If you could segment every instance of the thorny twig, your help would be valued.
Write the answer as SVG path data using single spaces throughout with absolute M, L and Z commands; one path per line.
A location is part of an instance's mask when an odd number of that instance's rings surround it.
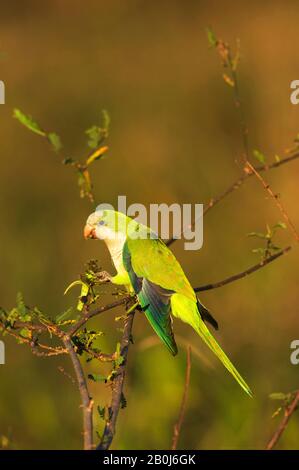
M 291 250 L 292 246 L 288 246 L 277 253 L 264 259 L 263 260 L 247 269 L 246 270 L 217 282 L 204 285 L 194 288 L 194 291 L 197 292 L 205 291 L 221 287 L 228 284 L 236 281 L 247 276 L 248 275 L 262 268 L 275 260 L 286 253 Z
M 98 307 L 91 311 L 87 310 L 83 316 L 70 328 L 69 332 L 68 332 L 70 336 L 73 336 L 87 321 L 96 316 L 104 312 L 125 304 L 130 298 L 130 296 L 125 296 L 120 299 L 107 305 Z
M 203 214 L 204 216 L 215 206 L 229 195 L 240 188 L 254 173 L 250 171 L 245 172 L 221 193 L 215 197 L 210 199 L 210 201 L 204 205 Z M 266 172 L 278 168 L 283 165 L 291 162 L 299 158 L 299 152 L 295 152 L 293 155 L 283 158 L 268 165 L 261 165 L 253 167 L 255 171 L 259 172 Z M 166 242 L 167 246 L 172 245 L 179 238 L 172 238 Z M 194 227 L 196 220 L 191 224 L 191 228 L 195 228 Z M 184 230 L 183 230 L 180 235 L 184 235 Z
M 299 390 L 297 390 L 297 391 L 292 402 L 285 408 L 284 412 L 284 416 L 277 429 L 271 438 L 266 447 L 266 450 L 271 450 L 275 447 L 286 428 L 292 415 L 297 408 L 299 404 Z
M 83 413 L 83 423 L 84 445 L 84 450 L 89 450 L 93 449 L 93 415 L 92 417 L 93 409 L 93 401 L 90 397 L 86 380 L 84 372 L 79 358 L 74 349 L 70 336 L 66 334 L 64 335 L 62 340 L 67 350 L 73 365 L 74 370 L 75 372 L 79 390 L 81 397 Z
M 240 188 L 247 179 L 254 175 L 252 172 L 246 172 L 242 175 L 236 180 L 223 192 L 214 198 L 211 198 L 209 202 L 205 205 L 204 212 L 205 216 L 214 206 L 220 202 L 227 196 L 236 190 Z M 283 165 L 291 162 L 299 158 L 299 152 L 293 153 L 293 155 L 283 158 L 268 165 L 260 165 L 254 167 L 257 172 L 266 172 L 279 167 Z
M 247 160 L 245 169 L 247 169 L 247 171 L 252 172 L 257 178 L 260 182 L 264 188 L 273 199 L 281 214 L 293 235 L 295 240 L 295 241 L 299 243 L 299 235 L 297 231 L 295 226 L 291 220 L 278 195 L 274 193 L 270 186 L 264 179 L 257 170 L 253 167 L 249 161 L 248 162 Z
M 96 450 L 108 450 L 114 437 L 116 424 L 119 411 L 122 401 L 124 384 L 127 362 L 128 353 L 132 335 L 132 329 L 134 317 L 134 311 L 127 315 L 127 317 L 121 342 L 120 351 L 121 356 L 123 359 L 122 363 L 118 368 L 116 377 L 112 380 L 112 392 L 111 403 L 109 409 L 109 416 L 106 422 L 101 441 Z
M 174 426 L 171 450 L 176 450 L 180 434 L 181 429 L 184 419 L 186 408 L 188 396 L 189 387 L 190 383 L 191 367 L 191 348 L 189 345 L 187 349 L 186 371 L 184 387 L 184 390 L 181 403 L 180 408 L 178 419 Z

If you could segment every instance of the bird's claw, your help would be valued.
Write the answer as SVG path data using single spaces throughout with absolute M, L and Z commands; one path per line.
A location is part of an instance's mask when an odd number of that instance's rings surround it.
M 99 283 L 103 283 L 110 282 L 112 278 L 112 277 L 109 273 L 105 271 L 100 271 L 102 272 L 96 273 L 96 277 L 97 277 Z

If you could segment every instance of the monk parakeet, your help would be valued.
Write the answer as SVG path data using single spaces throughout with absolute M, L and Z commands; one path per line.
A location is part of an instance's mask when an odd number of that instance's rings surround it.
M 161 239 L 149 228 L 128 217 L 122 213 L 111 210 L 97 210 L 88 217 L 84 230 L 84 237 L 104 240 L 110 252 L 112 260 L 117 272 L 113 277 L 107 274 L 108 278 L 112 283 L 125 286 L 131 292 L 136 294 L 141 308 L 154 330 L 173 355 L 177 355 L 177 347 L 172 328 L 172 315 L 191 325 L 207 345 L 216 355 L 245 391 L 251 396 L 250 388 L 233 365 L 210 332 L 203 321 L 207 321 L 217 328 L 217 323 L 205 307 L 199 302 L 193 289 L 185 275 L 183 270 L 173 254 Z

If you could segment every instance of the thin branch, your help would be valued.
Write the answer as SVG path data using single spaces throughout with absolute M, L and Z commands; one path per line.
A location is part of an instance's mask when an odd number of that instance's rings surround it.
M 270 186 L 264 179 L 257 170 L 253 167 L 249 161 L 247 161 L 246 164 L 250 172 L 252 172 L 257 178 L 260 182 L 264 188 L 273 199 L 282 216 L 286 222 L 290 229 L 294 237 L 295 241 L 299 243 L 299 235 L 297 231 L 295 226 L 291 220 L 278 195 L 274 193 Z
M 104 306 L 99 307 L 89 312 L 88 312 L 79 319 L 77 323 L 76 323 L 68 330 L 68 334 L 70 337 L 74 335 L 88 320 L 104 312 L 125 304 L 130 298 L 130 296 L 125 296 L 125 297 Z
M 90 397 L 87 384 L 81 363 L 73 347 L 71 339 L 69 335 L 64 335 L 63 342 L 68 352 L 73 365 L 76 376 L 77 381 L 79 390 L 81 397 L 83 412 L 83 423 L 84 445 L 84 450 L 89 450 L 93 449 L 93 421 L 92 417 L 93 409 L 93 401 Z
M 45 325 L 36 324 L 28 322 L 19 321 L 15 321 L 11 324 L 9 324 L 9 326 L 4 327 L 8 332 L 10 328 L 11 329 L 19 329 L 26 328 L 31 331 L 33 331 L 38 334 L 42 333 L 43 332 L 47 332 L 48 330 Z
M 242 272 L 239 273 L 220 281 L 213 283 L 208 284 L 194 288 L 194 291 L 197 292 L 205 291 L 221 287 L 225 285 L 236 281 L 243 278 L 252 273 L 262 268 L 276 259 L 290 251 L 292 247 L 288 246 L 274 255 L 270 256 L 265 259 Z
M 238 189 L 247 179 L 254 175 L 252 172 L 246 172 L 241 176 L 222 193 L 215 197 L 210 200 L 208 204 L 205 205 L 204 211 L 204 215 L 217 204 L 223 200 L 227 196 L 231 193 Z M 299 152 L 296 152 L 294 155 L 286 157 L 278 161 L 276 161 L 269 165 L 262 165 L 254 167 L 254 168 L 258 173 L 272 170 L 299 158 Z
M 15 321 L 14 324 L 7 327 L 0 319 L 0 329 L 3 329 L 8 335 L 12 336 L 22 343 L 27 344 L 31 347 L 32 353 L 38 356 L 55 356 L 63 354 L 67 354 L 67 350 L 58 346 L 56 347 L 52 347 L 45 344 L 40 343 L 36 343 L 32 338 L 28 338 L 21 336 L 23 335 L 18 334 L 16 330 L 20 328 L 25 327 L 33 331 L 41 330 L 39 325 L 32 325 L 28 323 Z M 46 352 L 39 351 L 38 348 L 45 350 Z
M 205 215 L 214 207 L 225 198 L 236 190 L 240 188 L 247 179 L 254 175 L 252 172 L 246 172 L 238 178 L 229 186 L 228 186 L 226 190 L 213 198 L 211 198 L 209 202 L 204 206 L 203 215 Z M 292 155 L 281 159 L 282 160 L 276 161 L 269 165 L 262 165 L 253 167 L 258 173 L 272 170 L 297 159 L 299 159 L 299 152 L 297 152 Z M 167 246 L 169 246 L 179 238 L 172 238 L 166 242 Z M 196 221 L 194 221 L 191 226 L 192 229 Z M 183 235 L 184 229 L 181 235 Z
M 116 353 L 115 352 L 110 354 L 108 353 L 98 352 L 94 351 L 90 348 L 85 348 L 84 351 L 85 351 L 92 356 L 92 358 L 99 360 L 101 362 L 112 362 L 114 361 L 116 357 Z
M 275 447 L 286 428 L 292 415 L 297 408 L 299 404 L 299 391 L 298 389 L 293 400 L 290 405 L 286 407 L 284 412 L 284 416 L 277 429 L 268 443 L 266 447 L 266 450 L 271 450 Z
M 123 391 L 126 369 L 129 348 L 131 340 L 134 315 L 134 310 L 126 318 L 124 330 L 121 342 L 120 351 L 123 361 L 117 370 L 117 374 L 112 383 L 112 392 L 111 403 L 109 409 L 109 417 L 105 425 L 101 441 L 96 450 L 105 450 L 109 449 L 116 431 L 116 424 L 123 397 Z
M 64 348 L 57 346 L 59 347 L 51 347 L 47 345 L 39 344 L 38 342 L 37 346 L 33 341 L 33 345 L 31 342 L 30 344 L 32 353 L 38 356 L 47 356 L 47 357 L 60 355 L 64 354 L 68 354 L 68 351 Z M 40 348 L 45 350 L 49 352 L 47 352 L 39 351 L 37 348 Z
M 203 213 L 205 215 L 216 205 L 220 202 L 227 196 L 236 190 L 240 188 L 247 179 L 254 175 L 252 172 L 246 172 L 241 176 L 222 193 L 217 196 L 213 198 L 205 205 Z M 258 173 L 272 170 L 297 159 L 299 159 L 299 152 L 296 152 L 294 155 L 286 157 L 278 161 L 276 161 L 269 165 L 262 165 L 253 167 Z
M 227 64 L 230 70 L 232 79 L 232 86 L 233 88 L 235 105 L 239 112 L 242 138 L 245 159 L 248 159 L 249 155 L 248 130 L 245 118 L 242 101 L 240 96 L 239 85 L 239 81 L 238 77 L 237 68 L 240 57 L 240 44 L 238 40 L 237 45 L 237 51 L 234 59 L 231 54 L 231 50 L 230 46 L 222 41 L 218 41 L 217 49 L 221 57 L 221 51 L 226 52 Z
M 187 349 L 186 370 L 185 381 L 183 394 L 178 419 L 174 426 L 171 450 L 176 450 L 179 438 L 182 425 L 184 420 L 187 402 L 189 387 L 190 383 L 191 367 L 191 348 L 189 345 Z

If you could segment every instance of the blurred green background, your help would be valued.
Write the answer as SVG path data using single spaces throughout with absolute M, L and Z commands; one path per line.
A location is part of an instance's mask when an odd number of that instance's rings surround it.
M 242 171 L 239 157 L 242 150 L 239 121 L 232 99 L 232 90 L 221 80 L 222 70 L 215 52 L 208 47 L 205 29 L 210 24 L 218 36 L 232 43 L 239 37 L 242 50 L 240 85 L 249 132 L 250 147 L 264 151 L 269 161 L 289 147 L 299 130 L 299 107 L 290 104 L 290 82 L 298 77 L 297 57 L 299 5 L 296 1 L 249 2 L 191 1 L 96 1 L 53 0 L 45 1 L 8 2 L 0 7 L 0 79 L 6 83 L 6 104 L 0 107 L 1 133 L 1 230 L 0 234 L 1 306 L 11 308 L 15 303 L 16 291 L 22 291 L 28 304 L 36 304 L 53 316 L 75 301 L 76 292 L 63 297 L 64 288 L 79 275 L 88 259 L 97 257 L 104 268 L 111 271 L 109 256 L 103 244 L 83 241 L 82 229 L 91 209 L 88 201 L 79 199 L 74 175 L 60 164 L 60 160 L 43 140 L 24 129 L 12 116 L 14 106 L 32 115 L 46 128 L 61 134 L 66 154 L 81 157 L 87 153 L 85 130 L 98 121 L 101 109 L 106 107 L 111 117 L 110 151 L 107 158 L 94 166 L 97 202 L 115 202 L 119 194 L 126 194 L 129 202 L 203 203 L 226 188 Z M 175 322 L 175 333 L 193 346 L 193 355 L 190 394 L 179 446 L 186 449 L 234 449 L 263 448 L 279 421 L 270 417 L 278 405 L 267 397 L 273 391 L 290 391 L 298 388 L 298 367 L 290 364 L 290 342 L 298 337 L 298 254 L 295 250 L 256 273 L 236 283 L 202 294 L 201 298 L 218 319 L 221 327 L 217 338 L 254 390 L 254 399 L 250 400 L 189 327 Z M 72 374 L 68 358 L 44 359 L 33 356 L 27 347 L 5 336 L 6 366 L 0 366 L 0 434 L 8 437 L 12 448 L 81 448 L 81 413 L 77 388 L 57 369 L 61 365 Z M 124 449 L 140 448 L 159 449 L 170 447 L 173 426 L 178 414 L 185 374 L 185 345 L 181 343 L 180 354 L 175 359 L 155 340 L 147 321 L 138 314 L 134 326 L 135 345 L 130 349 L 126 391 L 128 407 L 121 411 L 113 448 Z M 258 182 L 254 178 L 209 213 L 204 222 L 204 246 L 199 252 L 185 251 L 180 240 L 172 248 L 194 286 L 216 281 L 256 264 L 259 258 L 250 251 L 260 243 L 246 237 L 247 232 L 264 230 L 266 223 L 275 224 L 281 216 Z M 280 193 L 293 221 L 299 226 L 298 203 L 298 161 L 267 174 L 274 191 Z M 121 335 L 116 331 L 114 317 L 120 310 L 107 313 L 93 322 L 93 326 L 106 331 L 100 346 L 110 352 Z M 280 448 L 298 448 L 299 428 L 296 415 L 279 443 Z M 96 403 L 107 404 L 110 395 L 106 385 L 90 385 Z M 292 240 L 286 230 L 277 237 L 282 247 Z M 97 430 L 101 431 L 101 421 L 96 419 Z

